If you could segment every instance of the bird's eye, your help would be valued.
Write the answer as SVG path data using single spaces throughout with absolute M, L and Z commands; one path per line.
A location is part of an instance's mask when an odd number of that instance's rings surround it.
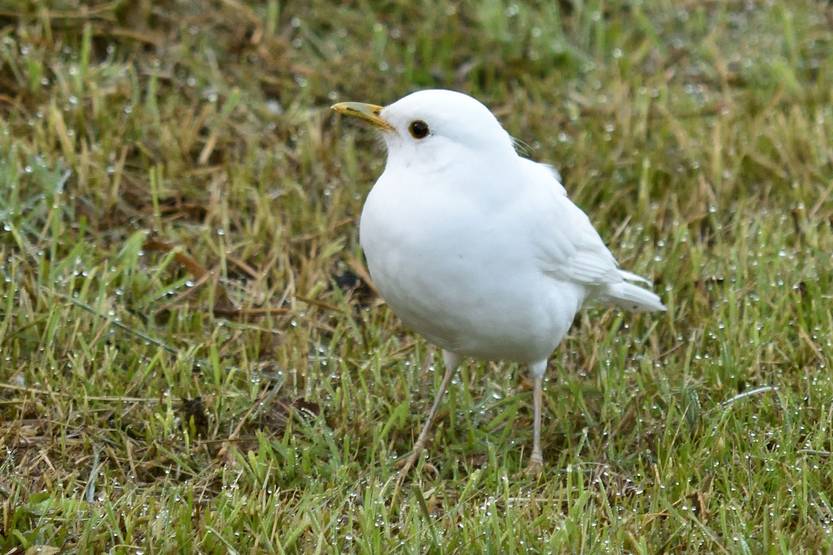
M 412 122 L 409 126 L 409 132 L 411 136 L 417 139 L 421 139 L 426 137 L 429 133 L 429 128 L 425 121 L 417 120 Z

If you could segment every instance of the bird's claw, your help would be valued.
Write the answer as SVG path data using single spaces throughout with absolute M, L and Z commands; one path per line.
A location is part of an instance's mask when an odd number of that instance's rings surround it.
M 534 456 L 534 454 L 531 458 L 525 471 L 528 477 L 536 478 L 540 476 L 543 470 L 543 458 L 540 456 Z
M 421 453 L 422 449 L 414 449 L 407 457 L 396 462 L 394 466 L 399 470 L 396 484 L 401 485 L 407 477 L 411 469 L 415 464 L 418 458 Z
M 398 470 L 398 475 L 397 482 L 402 483 L 405 479 L 409 473 L 414 464 L 415 459 L 410 457 L 403 463 L 397 464 Z

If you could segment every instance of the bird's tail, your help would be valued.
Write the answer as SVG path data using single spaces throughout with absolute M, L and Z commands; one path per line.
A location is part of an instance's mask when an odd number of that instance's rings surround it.
M 664 311 L 667 309 L 656 294 L 635 284 L 628 282 L 639 282 L 651 285 L 648 280 L 640 276 L 619 269 L 620 274 L 625 281 L 607 285 L 602 291 L 600 296 L 604 302 L 610 303 L 630 311 Z

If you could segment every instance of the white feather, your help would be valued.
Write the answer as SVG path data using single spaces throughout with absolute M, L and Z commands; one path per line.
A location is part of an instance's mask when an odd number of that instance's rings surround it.
M 404 323 L 447 351 L 483 359 L 500 359 L 531 363 L 544 361 L 567 333 L 576 313 L 586 301 L 595 299 L 633 310 L 663 310 L 657 295 L 628 282 L 645 280 L 621 269 L 588 218 L 568 197 L 553 168 L 517 156 L 511 139 L 487 108 L 470 97 L 447 91 L 425 91 L 408 96 L 385 108 L 380 115 L 397 131 L 383 134 L 388 150 L 387 166 L 368 197 L 361 218 L 361 241 L 374 282 L 387 302 Z M 413 120 L 423 120 L 432 131 L 424 140 L 413 139 L 406 130 Z

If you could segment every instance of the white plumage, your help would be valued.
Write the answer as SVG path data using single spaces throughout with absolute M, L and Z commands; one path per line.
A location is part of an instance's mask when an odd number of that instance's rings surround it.
M 649 281 L 621 269 L 583 211 L 570 201 L 553 168 L 518 156 L 509 135 L 485 106 L 467 95 L 442 89 L 416 92 L 386 107 L 349 103 L 333 106 L 337 111 L 367 120 L 380 128 L 388 151 L 387 166 L 368 196 L 361 217 L 360 239 L 374 283 L 391 308 L 407 325 L 444 349 L 447 365 L 456 366 L 462 356 L 528 363 L 536 381 L 536 431 L 531 466 L 540 469 L 542 461 L 540 446 L 540 386 L 548 357 L 566 334 L 577 311 L 590 299 L 631 310 L 665 310 L 657 295 L 633 283 Z M 410 466 L 424 443 L 433 415 L 433 410 L 405 470 Z

